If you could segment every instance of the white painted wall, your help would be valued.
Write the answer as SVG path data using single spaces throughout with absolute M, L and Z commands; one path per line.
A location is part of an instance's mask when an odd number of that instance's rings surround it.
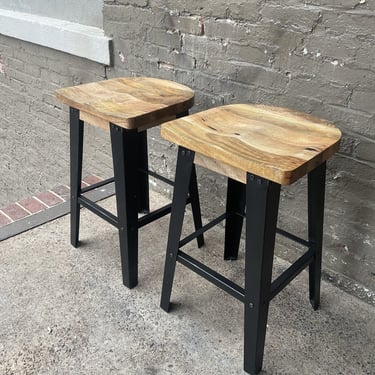
M 0 8 L 5 9 L 39 15 L 59 19 L 65 20 L 76 23 L 103 28 L 103 17 L 102 12 L 103 4 L 103 0 L 0 0 Z
M 0 34 L 8 36 L 65 52 L 107 65 L 110 65 L 110 38 L 106 37 L 102 28 L 84 25 L 64 20 L 27 13 L 10 10 L 5 10 L 0 8 Z
M 111 39 L 104 35 L 103 26 L 103 0 L 0 0 L 0 34 L 1 34 L 65 52 L 110 66 L 110 47 Z

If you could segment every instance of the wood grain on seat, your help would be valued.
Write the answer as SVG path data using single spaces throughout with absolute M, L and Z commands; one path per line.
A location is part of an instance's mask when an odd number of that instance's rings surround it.
M 194 91 L 183 85 L 166 80 L 144 77 L 130 77 L 128 78 L 118 78 L 59 89 L 56 93 L 56 97 L 65 104 L 80 110 L 80 118 L 96 126 L 107 128 L 111 122 L 123 128 L 143 130 L 174 118 L 178 115 L 188 111 L 194 103 Z
M 302 113 L 283 108 L 262 105 L 240 104 L 235 104 L 214 108 L 163 124 L 161 128 L 161 136 L 169 141 L 185 147 L 196 152 L 195 162 L 240 181 L 246 183 L 246 172 L 251 173 L 283 185 L 291 184 L 312 170 L 333 155 L 338 149 L 341 136 L 341 132 L 332 124 L 324 120 Z

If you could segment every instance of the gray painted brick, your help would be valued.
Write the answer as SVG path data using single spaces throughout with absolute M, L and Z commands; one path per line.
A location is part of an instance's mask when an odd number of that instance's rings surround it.
M 356 157 L 361 160 L 372 163 L 373 167 L 375 167 L 375 142 L 373 139 L 372 141 L 368 139 L 361 139 L 358 144 L 355 151 L 355 157 Z
M 226 59 L 234 61 L 240 61 L 244 63 L 262 65 L 266 67 L 270 67 L 271 65 L 269 61 L 269 56 L 263 48 L 257 47 L 253 47 L 248 45 L 244 45 L 237 43 L 229 42 L 226 51 Z
M 340 105 L 346 102 L 351 94 L 351 91 L 349 87 L 344 85 L 339 85 L 331 82 L 321 81 L 318 76 L 312 77 L 305 79 L 301 77 L 293 79 L 293 75 L 286 90 L 287 94 L 291 96 L 291 97 L 300 96 L 308 98 L 318 98 L 324 96 L 326 104 L 336 104 Z
M 181 36 L 178 31 L 174 31 L 156 28 L 151 28 L 147 31 L 147 35 L 146 39 L 148 43 L 157 45 L 164 46 L 171 50 L 173 49 L 179 51 L 181 47 Z
M 204 21 L 205 29 L 205 34 L 208 38 L 219 39 L 227 39 L 234 40 L 240 42 L 247 42 L 250 38 L 250 32 L 251 28 L 249 24 L 243 22 L 239 22 L 235 20 L 227 19 L 217 19 L 211 18 Z
M 7 56 L 7 57 L 4 58 L 7 68 L 7 70 L 10 68 L 16 71 L 24 71 L 25 65 L 24 61 L 19 60 L 15 58 Z
M 221 41 L 216 39 L 215 40 L 205 37 L 198 37 L 194 35 L 182 34 L 182 51 L 186 52 L 193 55 L 198 59 L 203 58 L 201 59 L 208 58 L 211 56 L 215 56 L 215 58 L 220 58 L 225 52 L 225 47 Z
M 318 6 L 322 6 L 330 8 L 336 8 L 340 10 L 351 10 L 357 6 L 362 6 L 359 4 L 359 0 L 312 0 L 308 2 L 310 3 L 310 4 Z
M 269 3 L 271 4 L 266 3 L 262 8 L 260 13 L 263 17 L 263 21 L 275 24 L 283 28 L 288 28 L 305 33 L 311 32 L 320 20 L 321 16 L 321 11 L 318 9 L 313 9 L 306 7 L 286 7 L 284 4 L 276 6 L 275 4 Z
M 230 2 L 226 1 L 208 0 L 204 1 L 196 0 L 191 0 L 187 2 L 183 0 L 175 0 L 170 7 L 177 15 L 180 13 L 197 15 L 205 17 L 220 18 L 242 19 L 251 20 L 253 23 L 258 17 L 258 13 L 257 11 L 260 5 L 264 1 L 251 1 L 239 0 Z M 165 8 L 165 0 L 151 0 L 152 7 Z
M 315 33 L 308 38 L 306 42 L 303 46 L 311 55 L 322 58 L 330 58 L 333 60 L 337 59 L 344 62 L 351 61 L 355 58 L 357 53 L 359 49 L 359 45 L 351 38 L 348 39 L 345 35 L 338 38 L 326 38 L 326 29 L 321 26 Z
M 30 194 L 47 189 L 59 182 L 66 181 L 69 174 L 68 163 L 67 106 L 55 107 L 54 90 L 58 88 L 63 84 L 73 84 L 73 77 L 67 75 L 66 65 L 70 65 L 73 70 L 79 68 L 86 81 L 93 81 L 104 75 L 104 68 L 98 64 L 92 64 L 82 59 L 67 56 L 61 53 L 10 38 L 0 36 L 2 44 L 6 43 L 13 52 L 14 57 L 13 61 L 20 61 L 24 64 L 19 63 L 8 69 L 6 77 L 0 76 L 0 89 L 2 93 L 0 102 L 2 122 L 2 132 L 0 138 L 0 146 L 4 155 L 1 172 L 6 178 L 3 184 L 0 200 L 3 204 L 15 201 Z M 95 170 L 97 166 L 89 159 L 86 164 L 86 173 L 91 173 L 90 168 Z M 38 71 L 43 72 L 43 77 L 39 77 Z M 74 70 L 75 76 L 80 73 Z M 14 189 L 15 184 L 20 188 Z
M 131 5 L 143 7 L 148 5 L 149 0 L 114 0 L 104 0 L 105 5 L 106 4 L 110 4 L 127 5 Z
M 350 104 L 350 108 L 355 109 L 357 109 L 368 113 L 373 114 L 375 113 L 375 94 L 374 90 L 364 91 L 359 91 L 355 90 L 352 95 Z
M 321 103 L 312 114 L 318 115 L 331 121 L 337 125 L 341 130 L 347 131 L 351 133 L 356 133 L 363 136 L 375 139 L 375 115 L 370 115 L 364 112 L 351 109 L 343 106 L 331 105 L 325 103 Z
M 203 17 L 199 16 L 182 16 L 169 13 L 165 13 L 162 25 L 166 27 L 167 29 L 172 31 L 177 30 L 182 33 L 186 33 L 195 35 L 199 36 L 204 35 Z
M 163 9 L 153 8 L 152 10 L 148 8 L 142 8 L 116 5 L 110 6 L 104 6 L 103 10 L 104 24 L 105 27 L 107 19 L 111 21 L 124 22 L 133 25 L 133 28 L 136 28 L 143 24 L 150 25 L 155 25 L 155 23 L 160 26 L 163 24 L 163 19 L 166 12 L 165 8 Z
M 346 12 L 340 12 L 336 10 L 334 11 L 325 11 L 323 16 L 322 23 L 326 30 L 328 35 L 341 36 L 345 35 L 354 36 L 359 40 L 375 40 L 375 23 L 373 22 L 374 16 L 374 12 L 366 13 L 358 11 Z

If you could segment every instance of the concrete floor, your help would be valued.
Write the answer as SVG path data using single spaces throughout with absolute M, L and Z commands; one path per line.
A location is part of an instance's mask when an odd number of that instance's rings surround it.
M 140 230 L 140 283 L 133 291 L 122 286 L 117 232 L 111 226 L 83 209 L 81 232 L 82 246 L 76 250 L 69 245 L 69 215 L 0 243 L 0 374 L 91 374 L 161 375 L 166 374 L 243 374 L 243 305 L 242 304 L 178 264 L 172 298 L 176 307 L 169 315 L 159 308 L 160 291 L 169 216 Z M 262 374 L 375 374 L 375 309 L 325 282 L 322 283 L 322 301 L 320 310 L 315 312 L 310 308 L 306 273 L 304 272 L 271 302 Z M 223 230 L 219 226 L 206 234 L 206 247 L 200 250 L 195 249 L 195 244 L 190 244 L 191 253 L 241 284 L 244 264 L 242 251 L 238 262 L 222 262 L 222 249 L 216 245 L 222 243 Z M 275 274 L 289 265 L 285 262 L 275 258 Z M 152 202 L 159 204 L 166 198 L 152 192 Z M 108 208 L 114 209 L 114 199 L 110 198 L 103 203 Z

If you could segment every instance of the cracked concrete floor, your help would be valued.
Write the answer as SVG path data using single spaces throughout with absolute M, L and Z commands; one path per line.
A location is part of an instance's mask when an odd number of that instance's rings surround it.
M 133 291 L 122 286 L 117 231 L 87 211 L 82 210 L 81 238 L 84 244 L 76 250 L 69 245 L 69 215 L 0 243 L 0 374 L 91 374 L 146 374 L 242 374 L 243 352 L 243 306 L 239 302 L 178 264 L 172 297 L 176 307 L 169 315 L 159 308 L 160 292 L 169 216 L 140 230 L 140 272 L 139 284 Z M 375 374 L 375 311 L 373 307 L 362 302 L 327 283 L 322 283 L 322 301 L 320 311 L 313 312 L 308 301 L 307 274 L 304 272 L 271 302 L 263 368 L 263 374 Z M 206 247 L 197 251 L 194 243 L 188 244 L 191 253 L 240 284 L 243 273 L 243 251 L 237 262 L 223 262 L 222 257 L 222 228 L 218 227 L 206 233 Z M 289 265 L 285 262 L 275 258 L 275 273 Z M 159 205 L 165 198 L 152 192 L 152 202 Z M 103 204 L 108 208 L 114 209 L 114 198 L 109 198 Z M 192 224 L 188 219 L 186 227 Z

